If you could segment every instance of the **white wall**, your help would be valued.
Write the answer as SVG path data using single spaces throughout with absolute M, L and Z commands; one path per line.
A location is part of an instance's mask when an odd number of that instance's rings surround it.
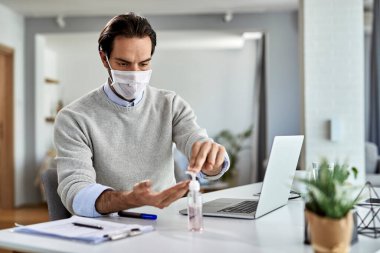
M 192 43 L 192 46 L 185 49 L 180 49 L 181 42 L 175 43 L 171 40 L 166 38 L 172 38 L 173 32 L 167 33 L 161 35 L 158 47 L 153 58 L 153 71 L 151 85 L 156 87 L 175 91 L 190 103 L 198 117 L 198 123 L 208 130 L 209 135 L 213 136 L 223 129 L 229 129 L 236 133 L 246 130 L 252 124 L 253 114 L 252 105 L 255 62 L 255 43 L 250 40 L 245 42 L 236 35 L 224 35 L 225 41 L 219 44 L 218 50 L 210 48 L 210 37 L 205 40 Z M 58 75 L 61 81 L 64 104 L 67 104 L 101 85 L 106 81 L 107 75 L 98 55 L 97 48 L 97 40 L 98 34 L 86 34 L 82 35 L 73 34 L 69 35 L 51 35 L 45 36 L 48 47 L 55 51 L 59 59 L 58 64 Z M 247 183 L 250 177 L 249 152 L 245 152 L 240 163 L 241 172 L 240 173 L 241 183 Z
M 45 53 L 44 62 L 44 77 L 52 79 L 58 81 L 58 83 L 49 83 L 44 80 L 44 91 L 43 104 L 44 102 L 43 113 L 44 117 L 54 117 L 57 113 L 57 104 L 60 97 L 60 93 L 61 87 L 60 78 L 58 75 L 58 70 L 57 65 L 59 61 L 57 53 L 46 46 L 44 52 Z
M 255 44 L 250 40 L 242 49 L 217 50 L 189 49 L 187 50 L 175 49 L 158 50 L 153 62 L 152 85 L 161 88 L 175 91 L 187 101 L 193 108 L 198 118 L 198 123 L 203 127 L 207 129 L 210 136 L 213 136 L 223 129 L 229 129 L 236 133 L 246 130 L 252 122 L 253 116 L 253 111 L 252 106 L 255 62 Z
M 80 34 L 67 34 L 47 35 L 43 36 L 46 40 L 46 46 L 51 50 L 55 52 L 57 59 L 57 75 L 60 81 L 60 92 L 64 105 L 66 105 L 100 86 L 106 82 L 108 74 L 102 64 L 97 49 L 98 43 L 97 45 L 98 33 L 82 33 Z
M 41 166 L 42 162 L 46 155 L 48 150 L 53 147 L 53 122 L 46 121 L 46 117 L 54 117 L 56 114 L 56 108 L 58 101 L 60 98 L 60 83 L 56 84 L 50 84 L 45 81 L 46 78 L 60 80 L 57 67 L 58 59 L 57 53 L 47 46 L 46 39 L 43 35 L 38 35 L 36 38 L 36 55 L 40 56 L 36 58 L 36 95 L 38 98 L 36 101 L 36 109 L 35 113 L 36 119 L 36 147 L 35 151 L 36 157 L 37 167 Z
M 25 140 L 24 109 L 24 18 L 6 7 L 0 4 L 0 25 L 1 29 L 0 36 L 0 43 L 14 49 L 14 107 L 14 148 L 15 170 L 14 174 L 15 178 L 15 206 L 25 202 L 27 189 L 24 188 L 24 173 L 25 163 L 24 159 L 25 155 L 24 146 Z
M 305 0 L 301 2 L 300 12 L 303 22 L 301 39 L 303 52 L 301 52 L 302 62 L 301 68 L 303 76 L 304 115 L 305 155 L 306 168 L 310 167 L 313 161 L 318 161 L 324 156 L 332 162 L 336 160 L 342 162 L 346 161 L 351 165 L 359 168 L 359 182 L 364 182 L 364 83 L 363 2 L 356 0 Z M 338 120 L 340 139 L 332 142 L 328 137 L 330 131 L 327 123 L 329 119 Z

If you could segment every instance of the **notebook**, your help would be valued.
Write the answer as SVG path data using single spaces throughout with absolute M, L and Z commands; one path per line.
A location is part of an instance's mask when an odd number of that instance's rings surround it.
M 221 198 L 203 204 L 203 216 L 211 216 L 235 218 L 250 219 L 255 219 L 262 216 L 287 204 L 288 199 L 292 183 L 296 169 L 302 146 L 304 136 L 276 136 L 273 143 L 266 171 L 259 198 L 259 200 L 249 199 Z M 182 214 L 187 215 L 187 208 L 179 211 Z
M 86 243 L 97 244 L 105 241 L 116 240 L 137 235 L 154 230 L 153 226 L 149 225 L 145 226 L 134 224 L 126 224 L 90 218 L 80 217 L 75 215 L 70 218 L 66 219 L 48 222 L 25 226 L 17 227 L 12 231 L 16 232 L 25 233 L 64 239 L 77 241 Z

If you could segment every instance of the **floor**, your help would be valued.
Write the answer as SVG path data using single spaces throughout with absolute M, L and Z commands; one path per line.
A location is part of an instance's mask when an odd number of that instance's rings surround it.
M 0 209 L 0 229 L 14 227 L 14 224 L 17 223 L 23 225 L 27 225 L 42 222 L 48 221 L 49 220 L 48 216 L 48 212 L 46 204 L 39 204 L 41 205 L 29 206 L 21 207 L 10 210 L 6 210 Z M 0 253 L 9 253 L 13 251 L 10 251 L 0 249 Z

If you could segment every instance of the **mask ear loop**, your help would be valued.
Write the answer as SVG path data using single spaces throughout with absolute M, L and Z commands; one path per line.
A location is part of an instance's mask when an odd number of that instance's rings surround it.
M 107 54 L 106 55 L 106 61 L 109 67 L 110 71 L 109 75 L 110 73 L 110 79 L 112 82 L 113 84 L 112 72 L 111 71 L 113 70 L 110 64 Z
M 110 69 L 112 70 L 112 68 L 109 61 L 107 54 L 105 57 L 106 57 L 106 61 Z

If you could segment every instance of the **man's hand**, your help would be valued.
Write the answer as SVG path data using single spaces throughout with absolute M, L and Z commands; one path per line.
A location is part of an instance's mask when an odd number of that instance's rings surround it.
M 97 212 L 102 214 L 106 214 L 123 210 L 142 206 L 147 205 L 157 207 L 162 209 L 170 205 L 171 203 L 184 196 L 188 189 L 189 180 L 180 182 L 173 186 L 167 189 L 160 192 L 156 192 L 152 191 L 151 186 L 151 180 L 146 180 L 139 183 L 135 184 L 132 191 L 120 192 L 109 190 L 103 192 L 97 199 L 95 204 Z
M 199 142 L 200 141 L 193 143 L 190 162 L 190 170 L 196 172 L 202 171 L 205 175 L 212 176 L 219 174 L 221 170 L 221 167 L 224 161 L 225 157 L 225 149 L 223 146 L 211 141 Z
M 173 186 L 163 191 L 159 192 L 153 192 L 151 189 L 151 180 L 147 180 L 139 183 L 135 184 L 131 193 L 132 200 L 134 205 L 139 206 L 147 205 L 157 207 L 162 209 L 170 205 L 171 203 L 184 196 L 188 189 L 189 180 L 180 182 Z

